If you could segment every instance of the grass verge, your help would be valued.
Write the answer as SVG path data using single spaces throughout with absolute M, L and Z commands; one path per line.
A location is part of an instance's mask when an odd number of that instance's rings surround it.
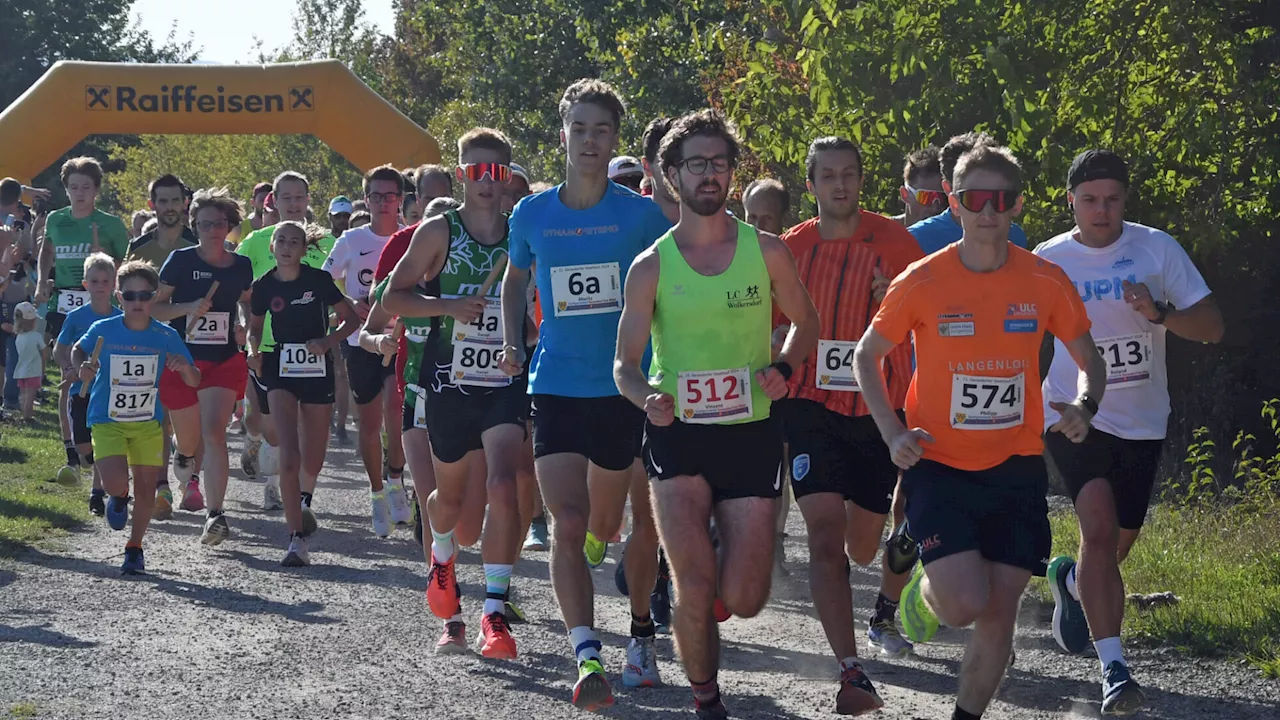
M 1136 546 L 1121 568 L 1127 593 L 1172 592 L 1182 600 L 1178 604 L 1142 610 L 1129 603 L 1127 607 L 1123 633 L 1128 642 L 1147 647 L 1171 647 L 1191 655 L 1245 658 L 1267 678 L 1280 678 L 1280 502 L 1274 498 L 1262 504 L 1154 506 Z M 1054 555 L 1077 555 L 1079 532 L 1073 512 L 1053 513 Z M 1043 602 L 1053 602 L 1045 582 L 1041 579 L 1035 586 Z
M 20 548 L 42 539 L 74 528 L 89 519 L 86 499 L 89 486 L 65 487 L 52 481 L 66 460 L 56 415 L 56 395 L 53 387 L 49 387 L 48 400 L 36 408 L 36 417 L 31 424 L 0 423 L 0 556 L 10 556 Z

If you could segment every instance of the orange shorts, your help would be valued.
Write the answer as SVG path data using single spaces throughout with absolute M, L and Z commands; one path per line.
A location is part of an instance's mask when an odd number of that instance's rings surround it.
M 209 388 L 225 388 L 235 391 L 237 401 L 244 398 L 248 370 L 244 354 L 238 352 L 222 362 L 196 360 L 194 364 L 202 374 L 200 385 L 194 388 L 188 386 L 177 372 L 167 369 L 162 372 L 160 386 L 160 402 L 167 410 L 182 410 L 198 404 L 198 390 Z

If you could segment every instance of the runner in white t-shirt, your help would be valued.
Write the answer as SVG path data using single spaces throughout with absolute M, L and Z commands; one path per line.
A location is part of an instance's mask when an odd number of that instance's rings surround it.
M 358 336 L 350 336 L 342 347 L 350 388 L 357 405 L 360 453 L 370 482 L 373 530 L 380 537 L 390 536 L 394 524 L 407 524 L 413 519 L 402 481 L 405 457 L 400 433 L 388 433 L 384 484 L 382 427 L 395 428 L 400 421 L 403 401 L 397 392 L 394 361 L 384 364 L 382 355 L 368 352 L 359 346 Z M 338 238 L 323 266 L 336 281 L 345 282 L 345 294 L 351 298 L 362 319 L 368 316 L 375 268 L 384 246 L 399 227 L 400 204 L 403 193 L 403 179 L 398 170 L 387 165 L 372 169 L 364 178 L 364 193 L 372 219 L 370 224 L 347 230 Z
M 1133 546 L 1144 520 L 1158 467 L 1170 409 L 1166 367 L 1166 332 L 1194 341 L 1219 342 L 1223 333 L 1223 319 L 1206 283 L 1182 247 L 1166 232 L 1123 220 L 1129 172 L 1123 159 L 1108 150 L 1089 150 L 1076 157 L 1068 174 L 1068 187 L 1077 227 L 1038 246 L 1034 253 L 1060 266 L 1075 285 L 1086 307 L 1097 349 L 1106 362 L 1108 374 L 1106 394 L 1092 421 L 1093 430 L 1077 445 L 1058 432 L 1045 433 L 1046 456 L 1066 485 L 1075 504 L 1081 532 L 1080 562 L 1065 556 L 1053 559 L 1047 573 L 1055 599 L 1052 634 L 1064 650 L 1075 653 L 1086 649 L 1091 631 L 1103 671 L 1103 714 L 1131 714 L 1146 701 L 1140 688 L 1129 676 L 1119 641 L 1125 590 L 1118 566 Z M 1058 340 L 1044 387 L 1046 428 L 1057 422 L 1062 404 L 1078 397 L 1076 365 Z

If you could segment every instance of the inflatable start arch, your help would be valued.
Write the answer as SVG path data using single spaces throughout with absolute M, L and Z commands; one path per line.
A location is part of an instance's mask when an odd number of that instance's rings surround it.
M 439 145 L 429 134 L 368 87 L 338 60 L 319 61 L 261 66 L 93 63 L 60 61 L 0 115 L 0 177 L 11 176 L 27 183 L 85 137 L 94 134 L 311 134 L 363 171 L 388 162 L 399 168 L 440 161 Z

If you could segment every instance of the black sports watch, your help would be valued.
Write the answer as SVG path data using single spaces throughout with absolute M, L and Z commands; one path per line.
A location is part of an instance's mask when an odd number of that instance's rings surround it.
M 1099 409 L 1097 401 L 1087 395 L 1081 395 L 1077 400 L 1084 408 L 1090 412 L 1091 416 L 1096 416 Z
M 1158 301 L 1153 304 L 1159 313 L 1157 318 L 1151 321 L 1153 324 L 1160 325 L 1164 324 L 1166 317 L 1173 308 L 1172 305 Z
M 780 360 L 773 363 L 769 366 L 775 368 L 784 379 L 785 380 L 789 381 L 793 374 L 793 369 L 791 365 L 784 360 Z

